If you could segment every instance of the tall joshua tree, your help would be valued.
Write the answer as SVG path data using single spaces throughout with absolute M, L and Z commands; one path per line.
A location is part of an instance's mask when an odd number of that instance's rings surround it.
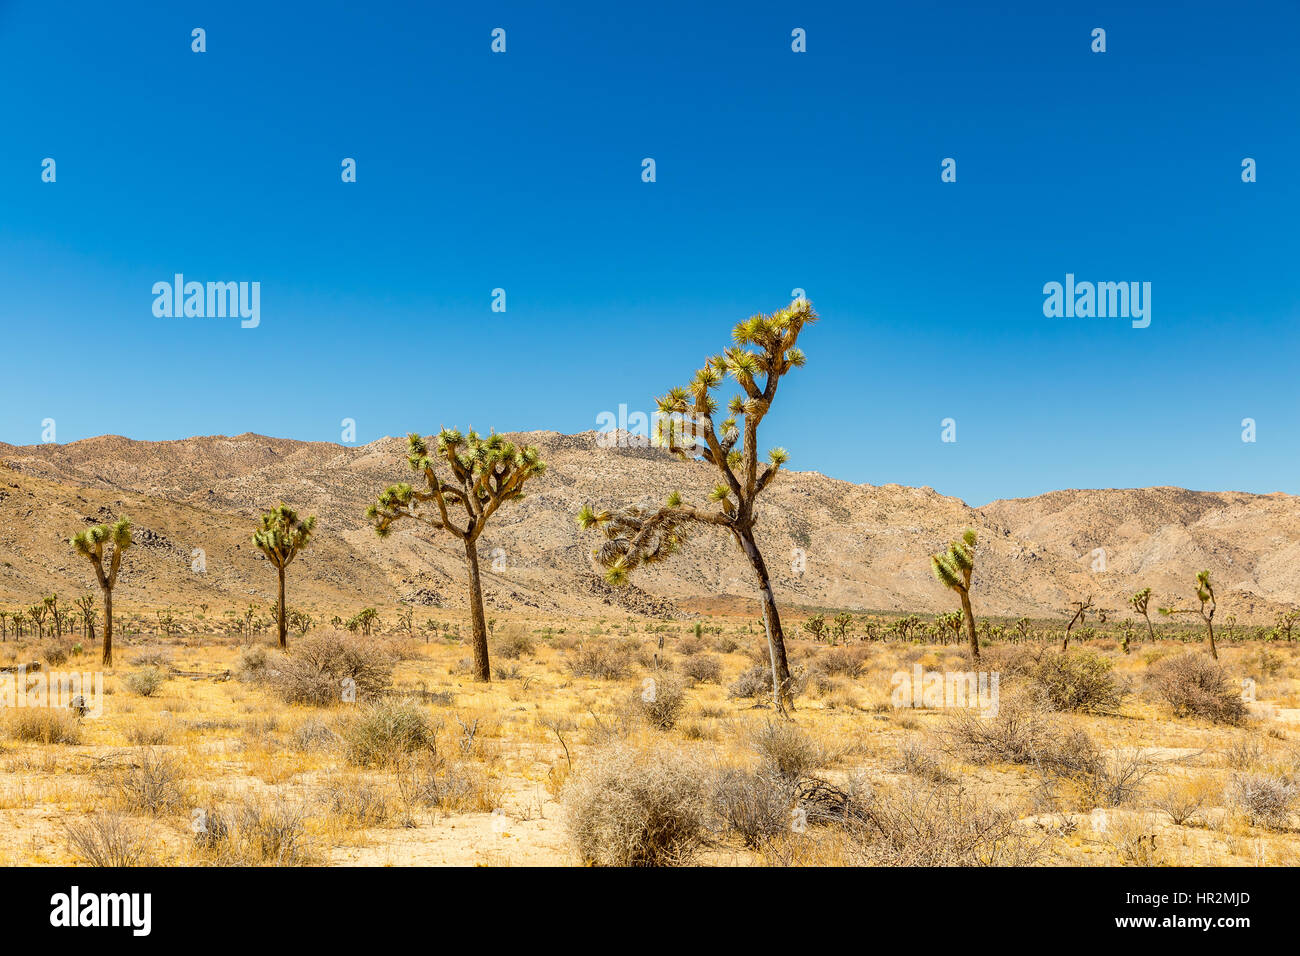
M 1129 600 L 1129 603 L 1137 613 L 1141 614 L 1146 622 L 1150 639 L 1154 642 L 1154 633 L 1148 612 L 1151 593 L 1151 587 L 1146 587 L 1132 595 Z
M 715 510 L 687 505 L 677 491 L 656 511 L 631 506 L 615 514 L 584 507 L 577 517 L 582 529 L 600 527 L 607 540 L 594 554 L 612 584 L 622 584 L 637 566 L 664 560 L 679 551 L 696 527 L 725 529 L 742 550 L 758 581 L 773 678 L 773 699 L 779 714 L 793 709 L 793 695 L 782 627 L 769 574 L 755 535 L 757 497 L 769 486 L 789 457 L 784 448 L 772 448 L 764 465 L 758 462 L 757 430 L 772 406 L 780 381 L 792 369 L 805 365 L 805 355 L 796 345 L 801 331 L 818 318 L 808 301 L 801 299 L 770 315 L 757 314 L 733 327 L 733 346 L 708 359 L 687 387 L 672 388 L 658 403 L 655 440 L 681 459 L 701 461 L 712 467 L 722 479 L 708 496 Z M 713 418 L 719 407 L 713 394 L 727 374 L 741 387 L 727 404 L 728 415 L 716 429 Z
M 112 597 L 124 552 L 132 545 L 131 524 L 128 518 L 122 517 L 111 525 L 98 525 L 77 533 L 71 540 L 73 547 L 90 561 L 102 592 L 104 612 L 102 664 L 106 667 L 112 666 L 112 638 L 113 630 Z M 112 545 L 107 558 L 108 565 L 105 569 L 105 545 Z
M 977 538 L 975 529 L 966 529 L 961 540 L 951 542 L 947 551 L 930 557 L 933 574 L 943 585 L 959 594 L 972 658 L 978 661 L 980 655 L 975 622 L 969 595 L 974 564 L 974 554 Z
M 413 433 L 408 436 L 408 464 L 421 478 L 425 487 L 418 489 L 406 483 L 389 486 L 365 512 L 381 538 L 388 535 L 393 524 L 404 519 L 419 521 L 437 532 L 445 531 L 462 542 L 469 576 L 475 679 L 486 682 L 491 680 L 477 543 L 489 519 L 501 505 L 523 499 L 523 484 L 546 470 L 537 448 L 530 446 L 520 448 L 493 432 L 485 439 L 475 433 L 443 428 L 438 435 L 433 455 L 425 438 Z M 444 465 L 450 473 L 451 481 L 440 478 L 435 465 Z
M 1216 661 L 1218 658 L 1212 623 L 1216 608 L 1215 597 L 1208 570 L 1203 570 L 1196 575 L 1196 595 L 1200 603 L 1197 609 L 1178 609 L 1170 607 L 1160 608 L 1159 613 L 1167 616 L 1181 614 L 1198 613 L 1206 623 L 1210 653 Z
M 287 647 L 286 590 L 286 568 L 309 543 L 316 524 L 316 516 L 300 519 L 296 511 L 282 503 L 274 509 L 264 514 L 261 519 L 261 529 L 254 533 L 252 541 L 266 556 L 276 569 L 278 576 L 278 597 L 277 614 L 278 640 L 281 648 Z

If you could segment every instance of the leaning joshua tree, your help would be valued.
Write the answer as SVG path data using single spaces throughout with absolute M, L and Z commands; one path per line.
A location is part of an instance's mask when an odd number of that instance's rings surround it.
M 314 515 L 301 520 L 294 510 L 282 503 L 277 507 L 261 517 L 261 529 L 255 532 L 252 540 L 277 570 L 279 594 L 277 609 L 277 621 L 279 645 L 284 649 L 287 645 L 287 632 L 285 579 L 287 566 L 292 562 L 299 552 L 308 546 L 317 521 Z
M 1203 570 L 1196 575 L 1196 595 L 1200 603 L 1199 607 L 1195 609 L 1178 609 L 1170 607 L 1160 608 L 1159 613 L 1168 616 L 1182 614 L 1198 613 L 1206 623 L 1210 653 L 1214 660 L 1218 659 L 1212 623 L 1216 608 L 1215 597 L 1208 570 Z
M 122 517 L 111 525 L 98 525 L 77 533 L 70 541 L 75 549 L 90 561 L 103 595 L 104 618 L 102 666 L 112 666 L 112 635 L 113 631 L 112 594 L 120 568 L 123 554 L 132 544 L 130 519 Z M 106 544 L 111 546 L 107 570 L 104 565 Z
M 974 564 L 974 553 L 977 537 L 975 529 L 966 529 L 961 540 L 951 542 L 947 551 L 931 556 L 931 564 L 934 575 L 943 585 L 959 594 L 965 621 L 971 655 L 974 660 L 979 660 L 979 648 L 974 617 L 969 595 Z
M 1146 622 L 1150 639 L 1154 642 L 1154 631 L 1148 614 L 1149 602 L 1151 594 L 1151 587 L 1146 587 L 1132 595 L 1129 600 L 1129 604 L 1137 613 L 1141 614 Z
M 415 519 L 436 531 L 446 531 L 463 542 L 469 577 L 475 679 L 490 682 L 487 636 L 477 549 L 477 542 L 490 518 L 502 504 L 522 500 L 524 483 L 546 470 L 537 448 L 531 446 L 519 448 L 494 432 L 484 439 L 471 430 L 468 434 L 444 427 L 437 437 L 435 454 L 431 455 L 425 438 L 410 433 L 408 464 L 425 482 L 422 490 L 405 483 L 389 486 L 366 512 L 381 537 L 388 535 L 393 523 L 403 519 Z M 446 465 L 452 479 L 446 482 L 437 474 L 435 463 Z
M 712 466 L 722 479 L 708 496 L 716 510 L 687 505 L 677 491 L 657 510 L 630 507 L 616 514 L 584 507 L 577 518 L 581 528 L 600 527 L 607 540 L 594 554 L 613 584 L 623 583 L 637 566 L 664 560 L 679 550 L 695 527 L 714 527 L 727 531 L 743 551 L 759 585 L 773 677 L 773 698 L 779 714 L 794 709 L 791 681 L 782 628 L 768 571 L 755 537 L 756 499 L 772 482 L 789 456 L 782 447 L 769 450 L 767 463 L 760 466 L 757 455 L 757 429 L 771 408 L 780 381 L 789 370 L 806 364 L 796 341 L 804 327 L 818 319 L 808 301 L 801 299 L 774 314 L 753 316 L 733 327 L 734 345 L 706 361 L 687 387 L 674 388 L 659 400 L 654 440 L 682 460 L 698 460 Z M 727 403 L 728 417 L 715 429 L 713 417 L 719 407 L 713 393 L 730 373 L 742 390 Z
M 1074 626 L 1084 621 L 1087 612 L 1095 607 L 1093 599 L 1091 595 L 1084 600 L 1071 602 L 1073 613 L 1071 618 L 1067 624 L 1062 646 L 1062 652 L 1067 651 L 1071 632 Z

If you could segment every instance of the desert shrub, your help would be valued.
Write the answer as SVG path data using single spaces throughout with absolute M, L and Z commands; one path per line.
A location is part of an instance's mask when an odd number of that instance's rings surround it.
M 897 770 L 934 783 L 954 783 L 957 779 L 955 775 L 945 767 L 938 754 L 914 740 L 908 740 L 899 749 L 899 761 Z
M 647 679 L 642 689 L 633 691 L 633 706 L 652 726 L 665 731 L 670 730 L 675 726 L 686 700 L 684 685 L 679 681 L 664 674 L 651 679 Z
M 709 814 L 708 775 L 698 757 L 670 746 L 640 749 L 617 743 L 590 752 L 561 790 L 570 834 L 582 861 L 598 866 L 669 866 L 690 864 L 707 841 Z
M 145 648 L 131 657 L 131 664 L 136 667 L 146 667 L 167 668 L 172 664 L 174 655 L 170 648 L 162 647 Z
M 362 767 L 389 765 L 401 755 L 428 748 L 433 745 L 435 732 L 428 715 L 420 705 L 411 700 L 370 704 L 345 724 L 342 733 L 345 757 L 348 763 Z
M 711 790 L 711 804 L 714 812 L 726 827 L 735 833 L 747 847 L 756 849 L 791 825 L 791 811 L 795 796 L 790 783 L 765 769 L 750 771 L 733 767 L 724 767 L 716 773 Z
M 392 814 L 387 792 L 374 782 L 352 775 L 329 778 L 322 786 L 319 798 L 326 811 L 345 820 L 351 824 L 364 827 L 382 825 Z
M 703 639 L 692 635 L 688 635 L 678 641 L 676 647 L 677 651 L 681 656 L 687 657 L 702 653 L 706 649 L 706 645 Z
M 6 723 L 9 735 L 17 741 L 46 744 L 66 744 L 75 745 L 81 743 L 82 727 L 74 712 L 66 709 L 29 707 L 20 707 L 11 709 Z
M 265 679 L 267 673 L 268 659 L 267 649 L 259 645 L 242 648 L 236 670 L 236 678 L 243 682 L 258 682 Z
M 1024 699 L 1002 700 L 996 715 L 983 719 L 972 709 L 955 710 L 938 733 L 947 749 L 977 764 L 998 763 L 1035 764 L 1060 738 L 1049 716 L 1032 702 Z
M 681 664 L 682 673 L 697 683 L 717 683 L 721 677 L 722 669 L 721 659 L 709 654 L 700 653 L 686 658 Z
M 289 654 L 267 665 L 265 673 L 268 684 L 285 702 L 325 706 L 342 702 L 345 689 L 355 690 L 357 702 L 372 699 L 391 685 L 393 658 L 387 649 L 339 632 L 312 632 L 295 643 Z
M 1151 798 L 1152 807 L 1166 814 L 1173 824 L 1181 826 L 1194 820 L 1210 801 L 1213 795 L 1211 786 L 1204 780 L 1171 780 L 1155 791 Z
M 826 651 L 817 658 L 817 668 L 828 674 L 835 675 L 842 675 L 849 678 L 856 678 L 860 676 L 864 668 L 864 658 L 862 653 L 848 648 L 836 647 Z
M 1022 677 L 1032 675 L 1037 668 L 1043 656 L 1043 650 L 1020 645 L 995 645 L 981 651 L 981 659 L 986 669 L 1003 675 L 1003 680 L 1008 676 Z
M 166 723 L 150 721 L 146 722 L 134 723 L 126 729 L 126 735 L 129 742 L 137 746 L 159 746 L 168 743 L 172 736 L 171 728 Z
M 1245 719 L 1245 708 L 1239 689 L 1232 684 L 1223 668 L 1208 656 L 1200 653 L 1186 653 L 1179 656 L 1165 659 L 1152 666 L 1149 675 L 1157 695 L 1170 705 L 1176 716 L 1196 716 L 1218 723 L 1237 725 Z
M 398 772 L 398 786 L 407 804 L 419 804 L 435 808 L 445 812 L 491 812 L 500 808 L 504 795 L 501 785 L 481 766 L 462 760 L 446 760 L 435 754 L 431 754 Z
M 179 765 L 165 753 L 146 748 L 138 754 L 138 761 L 133 765 L 110 770 L 110 783 L 125 807 L 158 815 L 180 810 L 189 803 L 183 787 L 183 778 Z
M 494 644 L 494 656 L 510 660 L 516 660 L 522 657 L 534 655 L 535 649 L 535 643 L 532 638 L 522 626 L 511 626 L 506 628 Z
M 1041 688 L 1055 710 L 1089 713 L 1112 713 L 1118 706 L 1123 696 L 1121 688 L 1112 671 L 1113 661 L 1088 650 L 1062 654 L 1045 654 L 1031 673 L 1033 679 Z
M 119 868 L 151 864 L 154 841 L 145 829 L 120 814 L 102 812 L 66 822 L 64 829 L 65 844 L 73 855 L 90 866 L 108 868 Z
M 151 697 L 160 689 L 167 679 L 167 674 L 155 666 L 148 666 L 139 670 L 128 673 L 123 679 L 123 684 L 128 691 L 142 697 Z
M 625 678 L 629 672 L 632 664 L 632 654 L 627 648 L 604 642 L 595 642 L 589 641 L 581 644 L 566 662 L 570 670 L 575 676 L 611 680 L 620 680 Z
M 54 667 L 59 667 L 68 661 L 70 654 L 69 647 L 60 642 L 52 641 L 43 645 L 40 650 L 40 655 L 47 665 Z
M 713 648 L 716 652 L 726 654 L 735 652 L 740 646 L 739 642 L 733 635 L 718 635 L 713 642 Z
M 956 786 L 928 786 L 911 780 L 898 789 L 869 795 L 860 812 L 849 816 L 844 824 L 830 828 L 817 842 L 833 845 L 837 861 L 852 865 L 895 866 L 1026 866 L 1040 860 L 1046 848 L 1046 839 L 1021 825 L 1014 810 L 985 805 L 978 797 Z M 797 839 L 777 842 L 768 850 L 768 861 L 785 865 L 801 861 L 809 840 L 806 834 Z
M 821 748 L 799 726 L 787 721 L 767 721 L 762 726 L 752 729 L 749 734 L 750 747 L 760 756 L 763 766 L 780 779 L 792 781 L 803 777 L 822 762 Z
M 205 822 L 205 830 L 197 834 L 197 843 L 217 862 L 229 865 L 307 866 L 317 862 L 306 832 L 304 808 L 287 804 L 281 801 L 255 802 L 250 798 L 232 810 L 208 812 Z
M 341 739 L 323 720 L 313 717 L 304 721 L 295 728 L 291 737 L 291 746 L 297 751 L 305 753 L 324 751 L 333 748 Z
M 1288 778 L 1256 773 L 1234 774 L 1229 789 L 1230 802 L 1243 813 L 1251 825 L 1274 830 L 1284 830 L 1288 828 L 1291 810 L 1300 795 L 1300 787 Z
M 1059 760 L 1049 769 L 1073 782 L 1082 804 L 1091 807 L 1119 807 L 1134 803 L 1146 778 L 1155 770 L 1154 765 L 1137 750 L 1121 749 L 1106 755 L 1098 753 L 1089 739 L 1087 744 L 1079 751 L 1084 758 L 1071 767 Z
M 758 664 L 744 671 L 728 688 L 728 692 L 731 697 L 745 699 L 770 698 L 772 694 L 772 678 L 770 666 L 762 664 Z

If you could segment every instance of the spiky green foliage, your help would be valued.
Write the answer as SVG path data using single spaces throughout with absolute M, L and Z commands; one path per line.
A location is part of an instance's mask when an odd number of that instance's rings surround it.
M 966 529 L 961 540 L 951 542 L 947 551 L 931 556 L 932 570 L 936 578 L 949 589 L 960 592 L 968 592 L 972 573 L 974 568 L 974 550 L 976 543 L 976 532 L 972 529 Z
M 365 513 L 381 537 L 387 536 L 395 523 L 405 519 L 415 520 L 436 530 L 445 530 L 463 540 L 476 541 L 491 515 L 503 504 L 524 499 L 523 484 L 547 469 L 536 446 L 518 447 L 494 432 L 484 439 L 472 430 L 463 435 L 459 430 L 443 428 L 438 435 L 431 455 L 428 440 L 414 433 L 408 435 L 408 464 L 424 481 L 423 489 L 404 482 L 387 487 Z M 451 480 L 442 480 L 437 471 L 438 463 L 450 470 Z
M 70 540 L 75 550 L 90 561 L 103 596 L 104 606 L 104 642 L 102 662 L 104 666 L 112 666 L 112 637 L 113 633 L 112 596 L 124 553 L 132 546 L 131 520 L 125 516 L 110 524 L 100 524 L 76 533 Z M 105 547 L 109 548 L 105 567 Z
M 485 439 L 472 430 L 467 433 L 443 427 L 430 450 L 430 441 L 415 433 L 408 435 L 408 465 L 422 479 L 423 488 L 405 482 L 388 486 L 365 512 L 380 538 L 388 536 L 395 524 L 405 520 L 417 521 L 436 532 L 445 531 L 463 541 L 469 573 L 475 676 L 480 681 L 490 681 L 486 628 L 476 544 L 491 516 L 504 504 L 523 500 L 525 483 L 547 470 L 536 446 L 519 447 L 492 431 Z M 588 524 L 599 523 L 601 516 L 585 508 Z M 438 470 L 441 466 L 449 472 L 450 480 L 443 480 Z
M 277 570 L 278 575 L 279 597 L 275 609 L 278 638 L 281 647 L 286 647 L 288 624 L 286 598 L 285 570 L 299 553 L 309 545 L 316 525 L 316 516 L 301 518 L 295 510 L 281 502 L 277 507 L 262 515 L 260 529 L 254 532 L 252 540 Z
M 971 580 L 975 564 L 975 549 L 978 536 L 973 528 L 964 530 L 961 540 L 950 542 L 948 550 L 931 556 L 931 567 L 936 579 L 947 588 L 958 593 L 961 601 L 968 633 L 970 649 L 973 658 L 979 659 L 979 648 L 970 596 Z
M 677 491 L 656 511 L 634 506 L 615 513 L 584 507 L 577 517 L 580 528 L 601 530 L 607 541 L 592 552 L 611 584 L 621 585 L 638 566 L 666 559 L 683 546 L 693 525 L 713 526 L 728 531 L 744 552 L 759 581 L 774 671 L 774 693 L 778 710 L 792 705 L 783 636 L 767 571 L 754 535 L 755 500 L 776 477 L 789 458 L 784 448 L 772 448 L 764 465 L 758 461 L 757 430 L 772 406 L 781 379 L 792 369 L 804 365 L 805 357 L 795 345 L 801 331 L 819 318 L 809 303 L 801 299 L 772 314 L 756 314 L 732 328 L 733 345 L 708 359 L 685 386 L 674 387 L 658 399 L 653 440 L 679 458 L 704 462 L 715 468 L 720 479 L 708 496 L 708 504 L 699 507 L 686 503 Z M 729 376 L 739 390 L 721 405 L 715 393 Z M 716 425 L 713 417 L 724 404 L 728 415 Z
M 1213 620 L 1217 606 L 1209 571 L 1203 570 L 1197 573 L 1195 583 L 1195 593 L 1200 606 L 1193 609 L 1183 609 L 1171 607 L 1160 607 L 1159 614 L 1166 616 L 1195 613 L 1199 614 L 1206 623 L 1209 649 L 1212 657 L 1218 660 L 1217 649 L 1213 628 Z M 1229 615 L 1229 627 L 1233 618 Z
M 276 568 L 283 568 L 292 562 L 299 552 L 307 547 L 315 528 L 317 519 L 314 515 L 301 519 L 295 510 L 281 502 L 277 507 L 262 515 L 260 529 L 253 533 L 253 542 Z

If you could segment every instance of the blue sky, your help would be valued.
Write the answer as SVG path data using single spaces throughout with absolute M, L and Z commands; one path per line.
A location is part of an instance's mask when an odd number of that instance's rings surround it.
M 640 411 L 726 343 L 734 321 L 782 306 L 803 287 L 823 317 L 803 338 L 809 365 L 788 378 L 760 439 L 789 448 L 792 466 L 858 482 L 929 485 L 974 504 L 1061 488 L 1162 485 L 1300 493 L 1296 350 L 1300 303 L 1300 144 L 1295 3 L 1002 3 L 994 13 L 963 3 L 532 4 L 310 4 L 296 11 L 259 3 L 50 4 L 0 0 L 0 318 L 9 359 L 0 380 L 0 441 L 32 444 L 52 417 L 61 442 L 110 432 L 148 440 L 247 431 L 333 442 L 351 417 L 360 442 L 444 424 L 583 431 L 621 404 Z M 261 282 L 261 325 L 250 330 L 231 319 L 154 317 L 152 285 L 179 272 L 194 280 Z M 1151 282 L 1152 325 L 1136 330 L 1123 318 L 1045 318 L 1042 286 L 1071 272 L 1081 280 Z M 357 159 L 358 182 L 340 182 L 342 158 Z M 957 159 L 957 183 L 940 182 L 942 158 Z M 1092 28 L 1107 30 L 1107 52 L 1090 52 Z M 1241 182 L 1242 158 L 1257 160 L 1258 182 Z M 207 30 L 207 53 L 191 52 L 192 28 Z M 490 52 L 494 27 L 507 30 L 507 53 Z M 793 28 L 806 29 L 808 53 L 791 52 Z M 957 442 L 941 442 L 941 420 L 957 420 Z M 655 158 L 657 182 L 641 182 L 642 158 Z M 57 182 L 41 182 L 43 158 L 56 159 Z M 1242 418 L 1256 419 L 1257 442 L 1242 442 Z M 506 289 L 506 313 L 489 310 L 496 287 Z

